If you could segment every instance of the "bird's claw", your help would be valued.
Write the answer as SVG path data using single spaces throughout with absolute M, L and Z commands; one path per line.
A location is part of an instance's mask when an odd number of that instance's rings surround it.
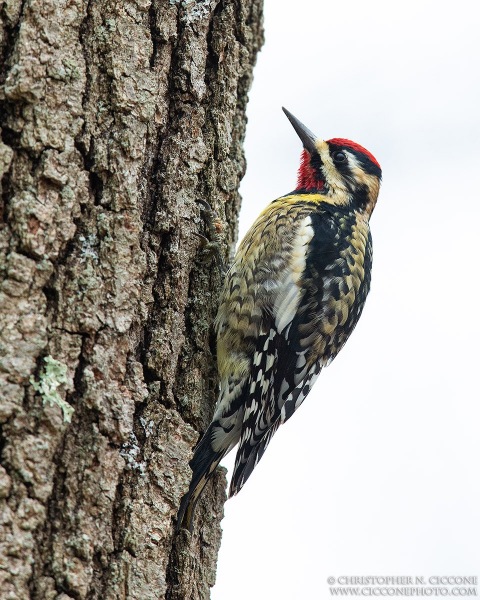
M 214 255 L 216 261 L 221 273 L 225 274 L 226 270 L 221 250 L 222 250 L 223 234 L 223 224 L 212 208 L 209 203 L 202 199 L 197 199 L 197 201 L 201 206 L 201 211 L 208 214 L 205 220 L 208 230 L 209 237 L 203 235 L 197 232 L 194 232 L 197 237 L 200 238 L 203 252 L 210 255 Z

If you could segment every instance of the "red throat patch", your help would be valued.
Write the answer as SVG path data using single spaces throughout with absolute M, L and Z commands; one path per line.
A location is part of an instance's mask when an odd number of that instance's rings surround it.
M 329 143 L 348 148 L 350 148 L 355 151 L 359 152 L 363 154 L 370 159 L 370 161 L 374 163 L 379 169 L 381 169 L 380 165 L 374 156 L 370 152 L 360 145 L 350 140 L 342 138 L 334 138 L 327 141 Z
M 317 173 L 310 163 L 310 154 L 304 149 L 302 152 L 300 166 L 298 171 L 297 190 L 322 190 L 324 186 L 324 180 L 318 179 L 318 175 Z

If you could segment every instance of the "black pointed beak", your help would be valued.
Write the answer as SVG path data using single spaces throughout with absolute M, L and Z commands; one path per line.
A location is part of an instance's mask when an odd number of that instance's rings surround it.
M 305 149 L 311 154 L 317 151 L 315 144 L 316 136 L 304 125 L 292 114 L 286 108 L 282 107 L 283 111 L 291 123 L 297 134 L 300 138 L 302 142 Z

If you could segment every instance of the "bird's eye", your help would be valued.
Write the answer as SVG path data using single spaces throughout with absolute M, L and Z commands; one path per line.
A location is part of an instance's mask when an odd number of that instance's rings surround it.
M 335 163 L 343 163 L 347 161 L 347 155 L 342 151 L 337 151 L 333 153 L 333 159 Z

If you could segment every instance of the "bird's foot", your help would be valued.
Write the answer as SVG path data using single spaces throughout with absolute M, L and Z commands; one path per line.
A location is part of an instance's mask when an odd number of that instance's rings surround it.
M 222 249 L 224 238 L 224 224 L 212 208 L 209 203 L 202 199 L 197 200 L 201 206 L 201 210 L 204 215 L 204 219 L 207 226 L 208 237 L 196 232 L 194 233 L 201 241 L 201 248 L 206 257 L 210 258 L 213 255 L 222 274 L 227 273 L 222 255 Z

